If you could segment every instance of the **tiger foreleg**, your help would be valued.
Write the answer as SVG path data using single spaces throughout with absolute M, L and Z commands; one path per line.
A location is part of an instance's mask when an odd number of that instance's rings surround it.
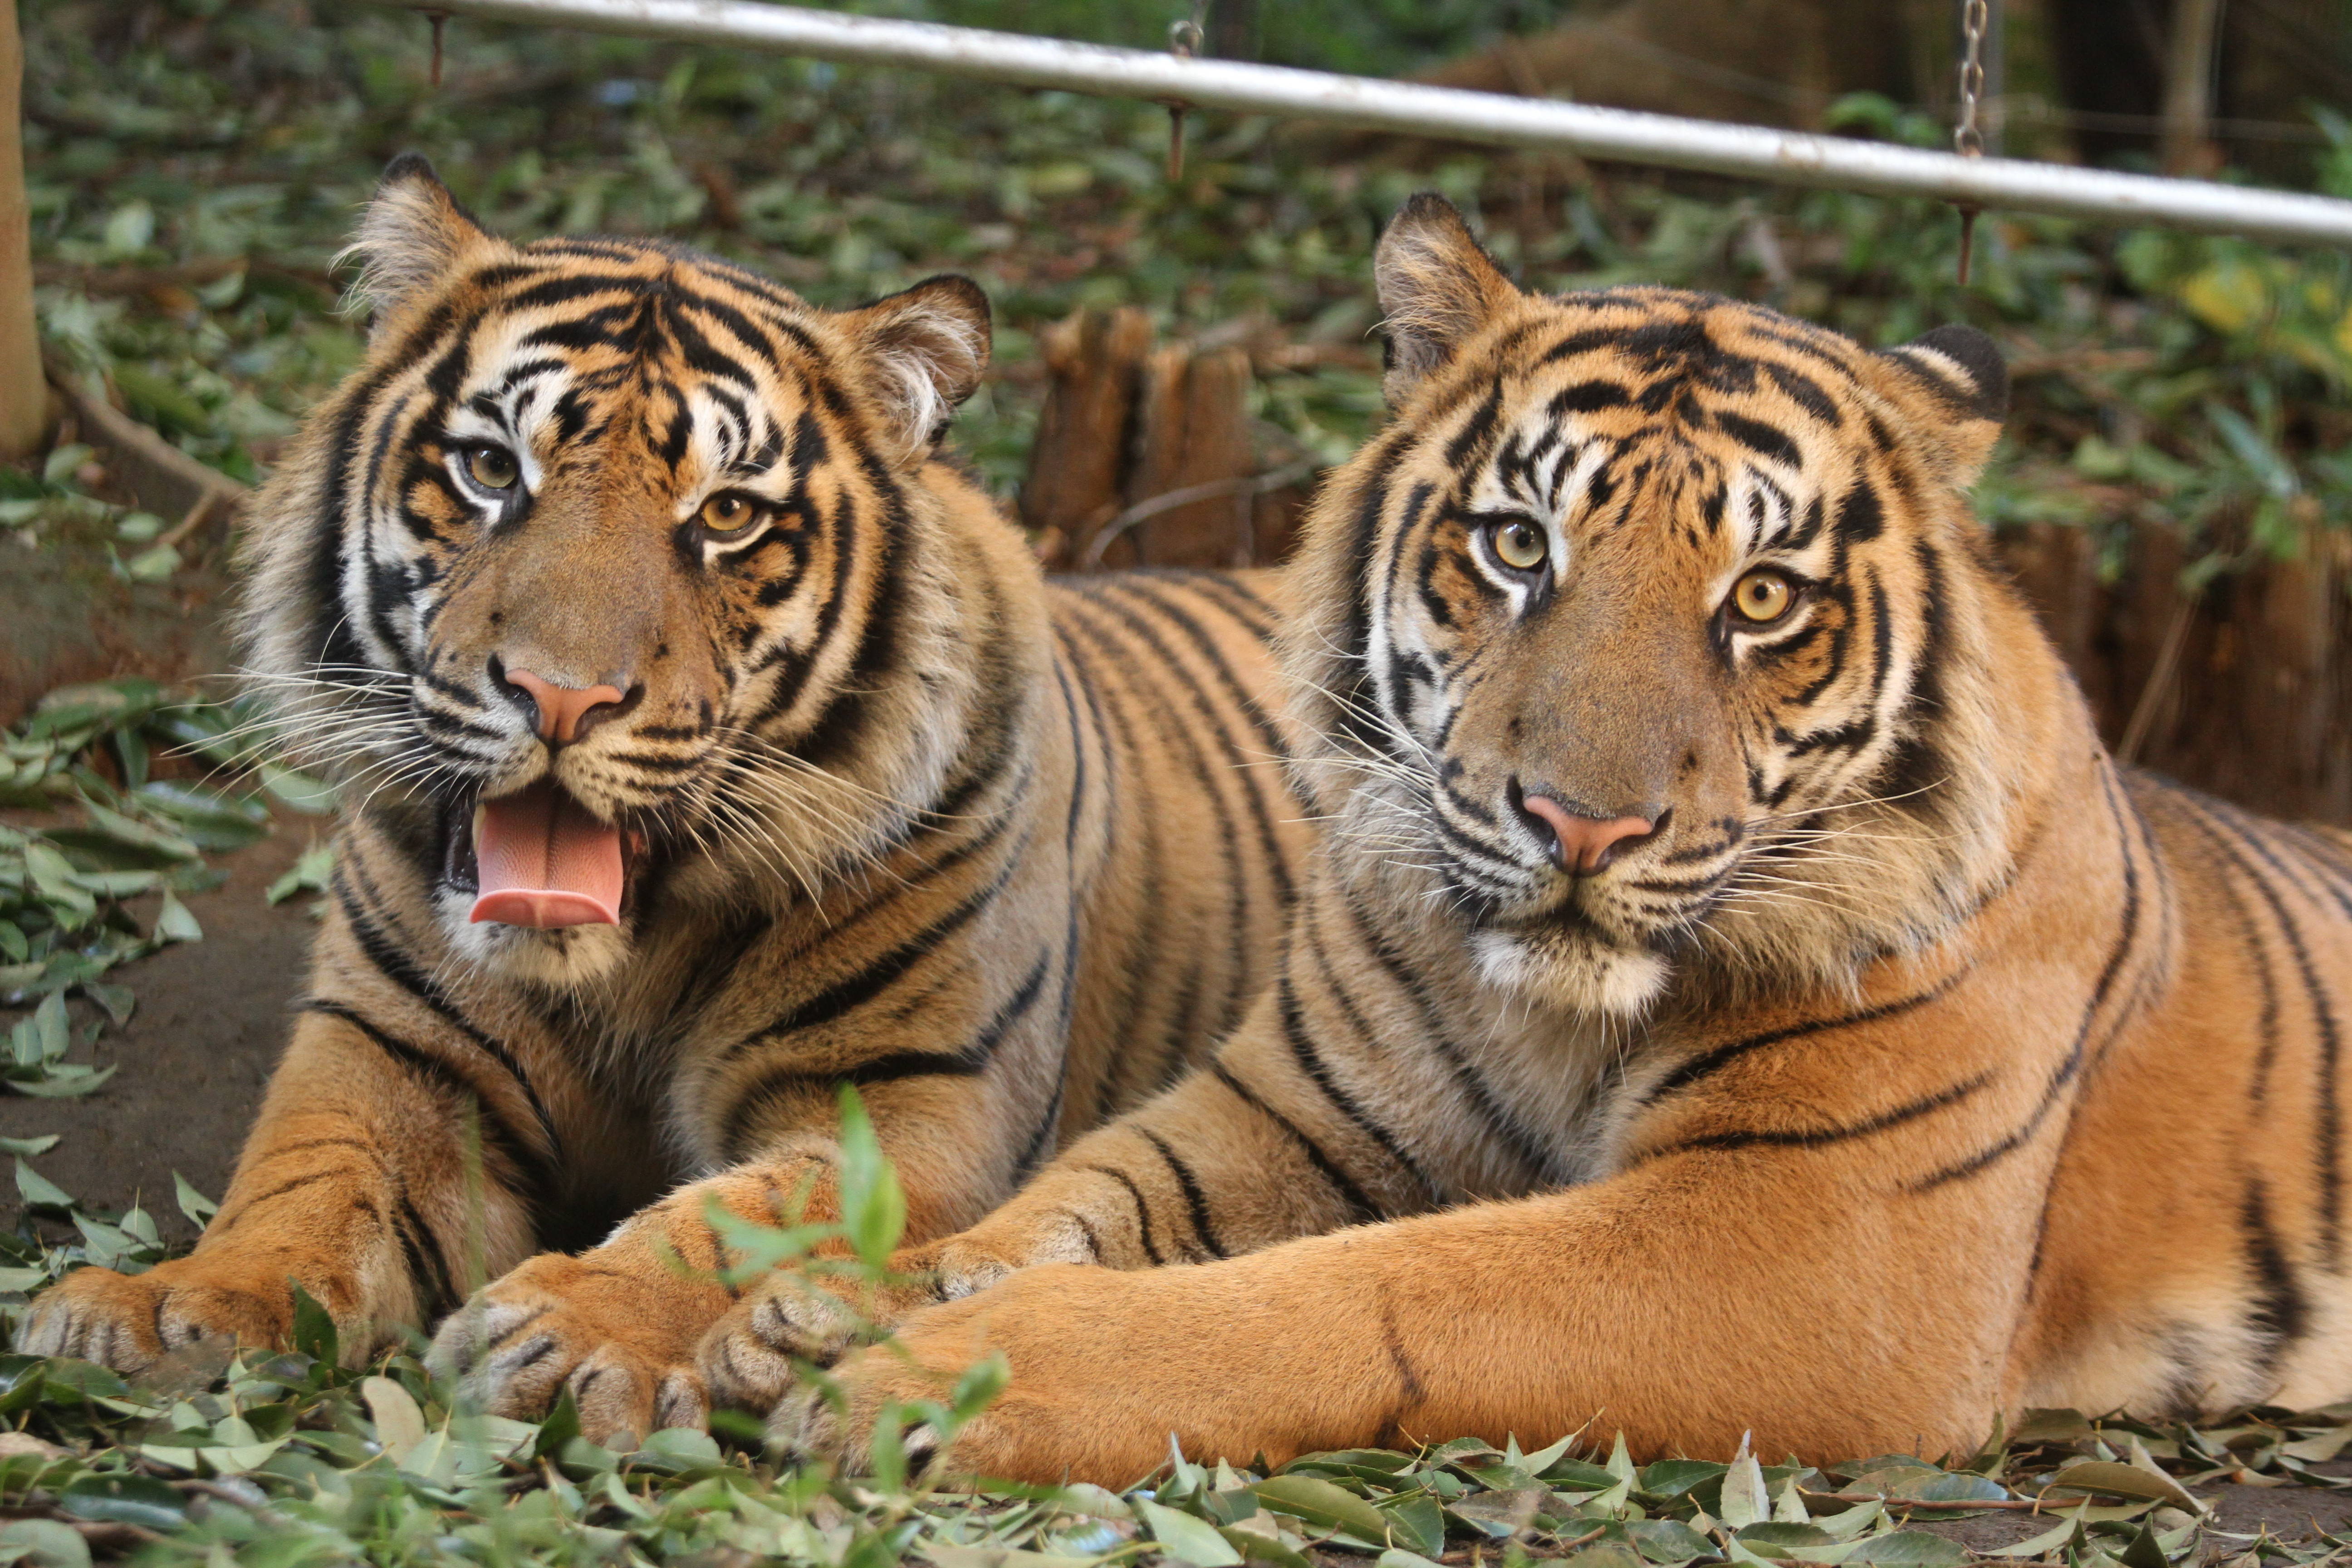
M 897 1346 L 860 1352 L 835 1369 L 840 1394 L 798 1394 L 771 1417 L 772 1436 L 785 1449 L 856 1465 L 892 1406 L 940 1397 L 961 1370 L 992 1351 L 1008 1358 L 1010 1385 L 934 1462 L 961 1474 L 1127 1485 L 1165 1459 L 1171 1432 L 1190 1458 L 1285 1460 L 1302 1452 L 1477 1436 L 1533 1446 L 1570 1431 L 1622 1432 L 1638 1453 L 1729 1454 L 1748 1431 L 1757 1450 L 1825 1458 L 1855 1453 L 1965 1451 L 1990 1423 L 2000 1400 L 2000 1368 L 2031 1243 L 2031 1205 L 2019 1226 L 1970 1228 L 1957 1205 L 1886 1197 L 1858 1181 L 1828 1184 L 1786 1162 L 1715 1154 L 1673 1158 L 1589 1187 L 1317 1237 L 1201 1266 L 1133 1271 L 1060 1268 L 1027 1269 L 977 1295 L 921 1312 L 901 1325 Z
M 403 1328 L 422 1326 L 454 1302 L 470 1226 L 476 1249 L 494 1260 L 524 1250 L 529 1223 L 493 1173 L 480 1203 L 472 1203 L 464 1135 L 466 1113 L 454 1096 L 401 1069 L 343 1019 L 311 1013 L 299 1025 L 217 1213 L 192 1254 L 133 1276 L 94 1266 L 77 1270 L 37 1300 L 18 1333 L 17 1349 L 29 1353 L 79 1356 L 131 1373 L 197 1340 L 226 1337 L 253 1347 L 284 1347 L 290 1337 L 297 1284 L 326 1309 L 337 1326 L 343 1362 L 359 1365 Z
M 1341 1226 L 1427 1208 L 1434 1191 L 1339 1111 L 1332 1100 L 1302 1076 L 1280 1033 L 1256 1019 L 1223 1049 L 1217 1064 L 1074 1144 L 1013 1197 L 970 1228 L 894 1256 L 887 1284 L 853 1289 L 782 1272 L 754 1286 L 704 1342 L 699 1360 L 719 1402 L 767 1412 L 792 1389 L 800 1364 L 826 1364 L 919 1310 L 985 1291 L 1018 1270 L 1051 1264 L 1080 1264 L 1123 1271 L 1220 1259 Z

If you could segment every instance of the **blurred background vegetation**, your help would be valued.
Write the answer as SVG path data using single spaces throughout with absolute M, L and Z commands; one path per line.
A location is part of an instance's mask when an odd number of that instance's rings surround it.
M 2103 523 L 2152 512 L 2213 533 L 2223 552 L 2286 545 L 2309 522 L 2352 519 L 2342 392 L 2352 373 L 2352 274 L 2344 257 L 1994 216 L 1980 227 L 1975 283 L 1955 285 L 1956 218 L 1930 205 L 1762 189 L 1553 159 L 1346 136 L 1223 116 L 1196 116 L 1182 178 L 1165 177 L 1166 114 L 1156 107 L 714 50 L 452 22 L 443 85 L 429 83 L 427 26 L 411 13 L 319 0 L 39 0 L 26 9 L 26 132 L 42 327 L 59 366 L 234 478 L 255 479 L 308 405 L 356 360 L 361 325 L 336 311 L 335 255 L 378 169 L 396 151 L 422 149 L 491 226 L 519 235 L 598 229 L 667 235 L 751 262 L 824 304 L 851 303 L 943 268 L 975 276 L 997 302 L 999 371 L 960 423 L 959 442 L 1001 494 L 1018 486 L 1040 391 L 1033 332 L 1080 305 L 1139 304 L 1170 334 L 1252 344 L 1258 363 L 1254 409 L 1276 458 L 1339 458 L 1377 418 L 1367 257 L 1381 222 L 1412 189 L 1437 186 L 1473 213 L 1503 261 L 1538 288 L 1637 278 L 1755 296 L 1879 342 L 1951 319 L 1984 324 L 2011 346 L 2022 393 L 2008 462 L 1985 492 L 1993 516 Z M 1454 80 L 1937 144 L 1948 135 L 1952 15 L 1938 0 L 1297 0 L 1225 4 L 1212 17 L 1213 43 L 1286 63 Z M 2009 0 L 1999 124 L 2012 152 L 2146 164 L 2154 157 L 2165 7 L 2150 0 Z M 2224 174 L 2352 195 L 2352 127 L 2328 105 L 2352 102 L 2352 6 L 2340 0 L 2246 0 L 2225 18 L 2205 158 Z M 1151 47 L 1189 7 L 1166 0 L 904 0 L 870 10 Z M 75 464 L 16 477 L 0 521 L 31 539 L 78 500 Z M 129 563 L 163 520 L 132 517 L 118 552 Z

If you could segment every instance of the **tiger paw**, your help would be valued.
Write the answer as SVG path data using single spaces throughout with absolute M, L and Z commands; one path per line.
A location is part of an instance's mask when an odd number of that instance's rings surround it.
M 766 1413 L 793 1388 L 801 1364 L 830 1365 L 860 1340 L 888 1331 L 915 1311 L 976 1293 L 1003 1279 L 1015 1266 L 957 1237 L 894 1254 L 888 1268 L 895 1283 L 869 1288 L 847 1278 L 819 1279 L 793 1268 L 779 1268 L 753 1287 L 704 1337 L 696 1358 L 714 1404 Z
M 871 1464 L 875 1432 L 887 1422 L 898 1426 L 907 1462 L 915 1470 L 1050 1482 L 1070 1477 L 1124 1486 L 1161 1462 L 1171 1425 L 1184 1425 L 1183 1396 L 1200 1369 L 1190 1357 L 1179 1365 L 1158 1367 L 1101 1353 L 1101 1344 L 1119 1342 L 1118 1325 L 1136 1315 L 1159 1324 L 1175 1318 L 1165 1285 L 1146 1274 L 1062 1266 L 1024 1270 L 995 1289 L 916 1313 L 900 1325 L 892 1343 L 860 1350 L 844 1358 L 824 1380 L 793 1392 L 775 1405 L 767 1422 L 770 1446 L 780 1457 L 828 1462 L 855 1472 Z M 1012 1380 L 996 1399 L 950 1435 L 938 1425 L 938 1408 L 951 1404 L 961 1377 L 993 1352 L 1006 1356 Z
M 39 1296 L 18 1330 L 16 1349 L 25 1354 L 79 1357 L 131 1375 L 142 1371 L 163 1355 L 205 1339 L 226 1338 L 249 1346 L 272 1347 L 284 1344 L 290 1326 L 291 1291 L 282 1279 L 272 1286 L 255 1281 L 228 1282 L 199 1258 L 166 1262 L 143 1274 L 129 1276 L 94 1266 L 77 1270 Z
M 688 1358 L 697 1322 L 676 1298 L 701 1294 L 681 1280 L 643 1281 L 595 1263 L 593 1253 L 583 1258 L 549 1253 L 529 1259 L 443 1321 L 426 1362 L 492 1415 L 521 1419 L 541 1417 L 568 1387 L 575 1399 L 583 1436 L 608 1447 L 624 1433 L 640 1439 L 661 1428 L 707 1425 L 709 1403 L 701 1378 Z M 665 1282 L 676 1296 L 665 1300 Z

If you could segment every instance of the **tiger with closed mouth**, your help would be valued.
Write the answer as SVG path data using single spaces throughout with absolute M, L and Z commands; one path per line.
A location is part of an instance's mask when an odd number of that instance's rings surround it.
M 243 627 L 257 679 L 296 734 L 344 766 L 352 802 L 300 1017 L 220 1209 L 192 1255 L 133 1278 L 85 1268 L 35 1302 L 19 1345 L 134 1370 L 206 1334 L 284 1343 L 297 1282 L 331 1312 L 353 1363 L 492 1282 L 440 1331 L 434 1357 L 494 1411 L 528 1415 L 570 1387 L 592 1437 L 700 1421 L 711 1398 L 769 1402 L 792 1373 L 773 1301 L 791 1279 L 730 1288 L 708 1204 L 761 1224 L 831 1213 L 839 1085 L 856 1085 L 905 1190 L 909 1236 L 940 1237 L 976 1220 L 1070 1137 L 1160 1087 L 1239 1016 L 1264 978 L 1306 829 L 1265 712 L 1272 584 L 1264 574 L 1128 574 L 1048 586 L 1021 535 L 935 447 L 989 359 L 989 310 L 973 284 L 942 277 L 856 310 L 824 311 L 733 264 L 661 243 L 610 238 L 494 239 L 462 212 L 420 158 L 390 168 L 357 239 L 376 314 L 365 364 L 317 412 L 255 508 Z
M 899 1258 L 898 1344 L 838 1364 L 844 1405 L 796 1394 L 772 1419 L 785 1447 L 856 1461 L 874 1422 L 992 1348 L 1008 1356 L 1010 1386 L 931 1461 L 994 1477 L 1131 1482 L 1179 1447 L 1196 1459 L 1620 1429 L 1636 1455 L 1791 1451 L 1818 1463 L 1881 1451 L 1965 1454 L 2025 1406 L 2203 1415 L 2260 1403 L 2306 1408 L 2352 1394 L 2344 1139 L 2346 1029 L 2352 1025 L 2352 835 L 2259 818 L 2116 763 L 1965 498 L 1998 437 L 2008 381 L 1991 340 L 1957 326 L 1882 353 L 1754 304 L 1657 288 L 1527 295 L 1501 276 L 1449 205 L 1419 197 L 1382 237 L 1374 266 L 1391 349 L 1390 425 L 1318 492 L 1296 561 L 1283 647 L 1294 758 L 1328 832 L 1302 881 L 1279 973 L 1238 1031 L 1183 1084 L 1078 1142 L 982 1225 Z M 840 1349 L 814 1315 L 796 1329 L 813 1355 Z

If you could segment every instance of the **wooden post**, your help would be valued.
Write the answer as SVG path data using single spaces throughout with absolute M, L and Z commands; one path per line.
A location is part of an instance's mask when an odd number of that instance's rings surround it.
M 2223 0 L 2175 0 L 2166 57 L 2161 119 L 2160 156 L 2165 174 L 2176 175 L 2208 175 L 2217 171 L 2221 158 L 2211 140 L 2212 79 Z
M 25 180 L 21 120 L 21 88 L 24 60 L 16 0 L 0 0 L 0 458 L 17 460 L 40 450 L 49 424 L 48 397 L 35 322 L 29 233 L 30 216 Z

